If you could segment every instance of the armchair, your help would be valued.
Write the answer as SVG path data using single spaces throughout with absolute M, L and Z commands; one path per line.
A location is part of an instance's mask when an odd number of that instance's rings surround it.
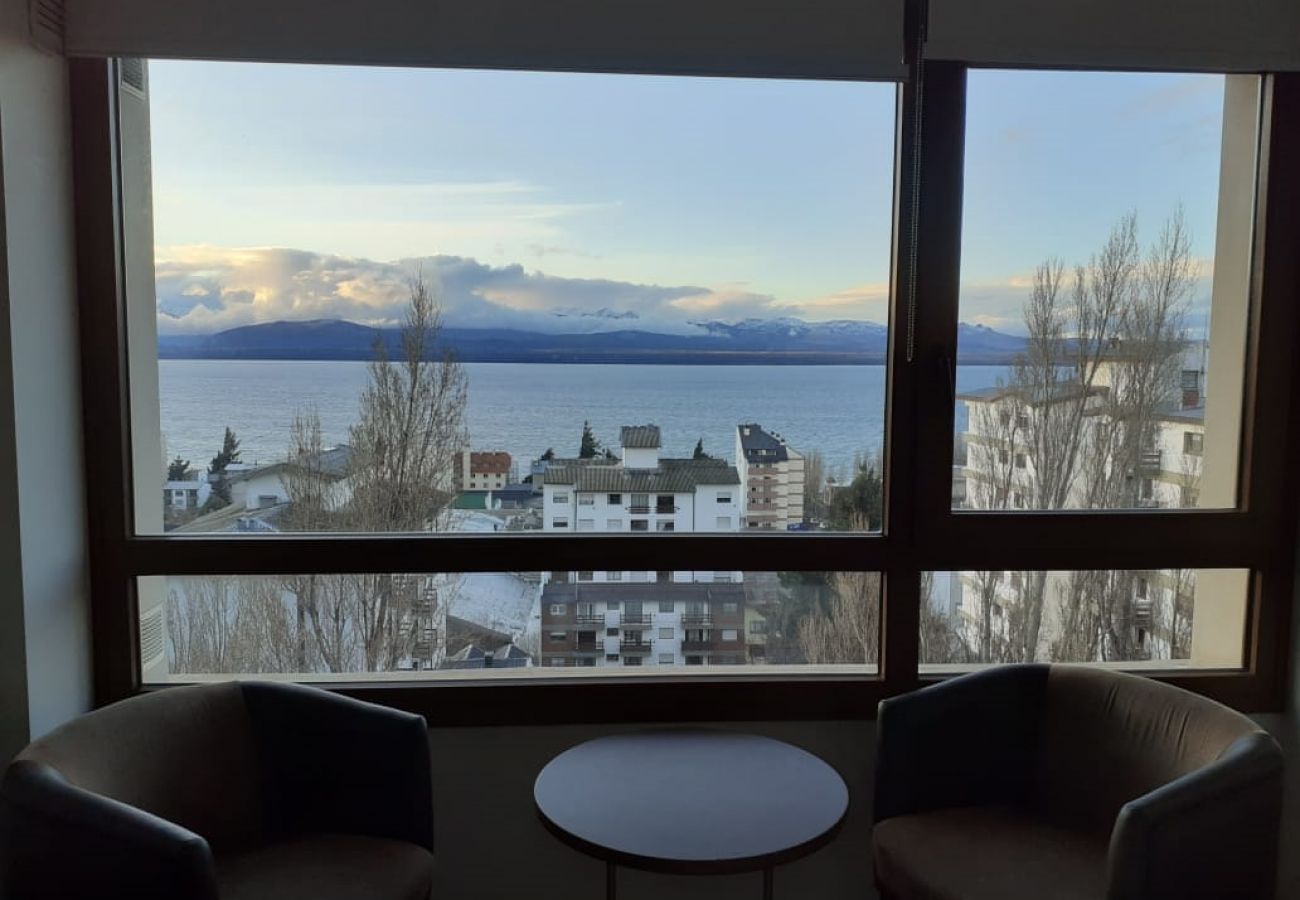
M 431 776 L 427 730 L 423 718 L 294 684 L 232 682 L 162 690 L 129 699 L 78 718 L 31 744 L 10 765 L 0 785 L 0 895 L 15 900 L 88 897 L 185 898 L 192 900 L 335 900 L 428 900 L 433 866 Z
M 1281 805 L 1282 755 L 1276 742 L 1246 717 L 1210 700 L 1153 680 L 1112 671 L 1078 666 L 1015 665 L 981 671 L 882 702 L 879 710 L 873 848 L 877 885 L 888 900 L 1016 900 L 1151 900 L 1155 898 L 1268 900 L 1273 895 Z

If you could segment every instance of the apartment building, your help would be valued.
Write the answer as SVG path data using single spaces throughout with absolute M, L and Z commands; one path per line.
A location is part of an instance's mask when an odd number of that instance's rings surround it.
M 1171 368 L 1165 401 L 1150 411 L 1147 441 L 1133 462 L 1097 458 L 1095 448 L 1108 445 L 1102 436 L 1113 426 L 1108 399 L 1126 377 L 1122 348 L 1100 362 L 1089 387 L 1067 378 L 1052 386 L 1050 395 L 1007 384 L 957 395 L 968 411 L 968 426 L 962 437 L 967 459 L 954 470 L 954 505 L 977 509 L 1030 509 L 1044 507 L 1034 441 L 1049 432 L 1062 444 L 1067 412 L 1080 411 L 1076 474 L 1067 491 L 1066 507 L 1194 508 L 1200 504 L 1205 443 L 1205 367 L 1203 347 L 1189 346 Z M 1087 573 L 963 572 L 955 608 L 964 636 L 973 647 L 1004 638 L 1018 628 L 1013 611 L 1031 603 L 1042 610 L 1036 657 L 1049 659 L 1066 626 L 1062 612 L 1078 594 L 1105 596 L 1122 626 L 1111 638 L 1129 660 L 1185 660 L 1191 651 L 1192 615 L 1199 572 L 1194 570 Z M 1122 488 L 1098 495 L 1093 487 L 1100 474 Z
M 745 597 L 741 571 L 603 571 L 551 572 L 542 593 L 541 664 L 553 666 L 737 664 L 745 659 Z M 543 530 L 554 533 L 597 532 L 738 532 L 745 508 L 738 470 L 725 460 L 662 457 L 661 431 L 656 425 L 624 426 L 620 432 L 621 453 L 613 458 L 553 459 L 543 473 Z
M 803 457 L 778 433 L 765 431 L 758 423 L 738 424 L 736 432 L 736 464 L 743 467 L 742 478 L 746 502 L 744 529 L 785 529 L 802 524 L 804 520 L 805 465 Z
M 508 484 L 512 465 L 512 459 L 509 453 L 504 451 L 475 451 L 465 450 L 461 452 L 456 473 L 456 486 L 458 491 L 499 491 Z

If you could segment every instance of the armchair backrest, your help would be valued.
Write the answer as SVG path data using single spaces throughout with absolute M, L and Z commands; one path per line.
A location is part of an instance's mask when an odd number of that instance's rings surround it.
M 1093 667 L 1053 665 L 1048 676 L 1034 795 L 1043 815 L 1061 824 L 1109 834 L 1124 804 L 1218 760 L 1240 737 L 1262 731 L 1248 718 L 1213 701 L 1146 678 Z
M 49 766 L 68 783 L 141 809 L 202 835 L 215 848 L 253 843 L 260 837 L 263 817 L 258 789 L 256 750 L 249 717 L 239 683 L 170 688 L 112 705 L 73 720 L 30 745 L 18 758 Z

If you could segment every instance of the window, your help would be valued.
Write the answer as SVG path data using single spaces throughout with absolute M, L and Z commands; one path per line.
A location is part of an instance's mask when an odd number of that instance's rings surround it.
M 675 609 L 675 602 L 672 600 L 660 600 L 658 603 L 658 611 L 661 613 L 673 613 Z
M 607 628 L 606 633 L 606 637 L 618 637 L 620 632 L 618 628 L 614 627 L 610 627 L 612 628 Z
M 675 529 L 675 523 L 671 521 L 658 520 L 656 523 L 656 531 L 661 532 L 673 532 Z
M 577 580 L 580 582 L 589 582 L 594 580 L 594 573 L 591 571 L 579 571 L 577 574 Z
M 761 697 L 796 698 L 815 710 L 869 709 L 882 693 L 983 660 L 1068 658 L 1167 673 L 1165 660 L 1210 674 L 1181 682 L 1243 706 L 1275 703 L 1276 643 L 1293 562 L 1291 482 L 1261 484 L 1300 450 L 1267 429 L 1269 411 L 1295 408 L 1296 379 L 1279 344 L 1295 331 L 1290 269 L 1261 270 L 1296 243 L 1287 226 L 1254 233 L 1254 213 L 1294 208 L 1294 136 L 1258 115 L 1288 108 L 1289 79 L 1137 72 L 993 71 L 934 61 L 923 98 L 891 84 L 404 70 L 171 62 L 150 64 L 150 144 L 126 146 L 119 172 L 78 186 L 77 216 L 122 224 L 83 241 L 85 303 L 87 358 L 131 361 L 86 395 L 86 434 L 105 434 L 104 479 L 93 489 L 136 511 L 133 529 L 104 501 L 93 503 L 99 571 L 123 575 L 96 588 L 97 643 L 112 679 L 103 697 L 195 675 L 242 674 L 202 645 L 203 621 L 231 605 L 294 630 L 302 606 L 330 602 L 359 634 L 370 596 L 399 598 L 401 651 L 336 660 L 310 635 L 300 656 L 266 644 L 276 633 L 234 635 L 245 659 L 295 660 L 290 676 L 376 678 L 377 665 L 430 673 L 461 663 L 457 621 L 522 635 L 497 610 L 568 608 L 619 589 L 694 617 L 703 631 L 777 613 L 765 656 L 744 673 L 782 680 L 789 665 L 844 666 L 840 674 L 752 692 L 724 714 L 762 718 Z M 741 346 L 748 316 L 793 359 L 854 364 L 777 366 L 761 355 L 738 367 L 668 363 L 647 371 L 625 363 L 498 365 L 461 351 L 468 414 L 443 423 L 475 453 L 501 454 L 555 505 L 515 487 L 491 499 L 454 494 L 451 470 L 387 492 L 363 468 L 400 430 L 366 430 L 384 410 L 365 404 L 368 359 L 249 359 L 241 335 L 270 336 L 275 318 L 343 318 L 392 347 L 408 301 L 400 260 L 425 258 L 452 337 L 478 323 L 579 334 L 600 353 L 604 335 L 662 323 Z M 1027 326 L 1027 301 L 1058 289 L 1050 259 L 1064 260 L 1066 317 L 1074 263 L 1089 268 L 1114 236 L 1140 274 L 1153 258 L 1192 263 L 1181 315 L 1153 340 L 1122 331 L 1150 320 L 1124 315 L 1093 339 Z M 674 477 L 714 459 L 729 478 L 692 484 L 692 504 L 753 487 L 743 534 L 645 536 Z M 162 436 L 181 461 L 227 457 L 199 526 L 159 510 Z M 1149 574 L 1150 621 L 1075 629 L 1058 616 L 1073 601 L 1088 624 L 1138 596 L 1125 565 Z M 322 146 L 300 123 L 328 121 L 344 96 L 365 96 L 368 124 Z M 152 615 L 197 642 L 143 658 L 138 616 Z M 596 535 L 595 494 L 641 509 L 630 534 Z M 1195 573 L 1190 639 L 1159 619 L 1187 606 L 1161 606 L 1185 572 Z M 628 582 L 550 579 L 536 570 L 578 564 L 622 568 Z M 881 572 L 902 609 L 908 633 L 880 631 Z M 798 456 L 820 472 L 801 494 L 788 492 L 780 458 Z M 401 98 L 410 141 L 383 142 L 385 97 Z M 140 243 L 142 210 L 111 198 L 146 196 L 152 186 L 155 247 Z M 991 633 L 943 632 L 936 622 L 987 610 Z M 1057 459 L 1038 449 L 1062 419 L 1078 422 Z M 893 116 L 897 99 L 928 123 L 923 146 Z M 695 649 L 690 665 L 743 663 L 745 653 Z M 671 136 L 727 121 L 683 156 Z M 678 517 L 679 533 L 724 519 L 704 509 Z M 917 259 L 922 275 L 898 293 L 882 287 Z M 592 495 L 589 520 L 565 515 L 569 494 Z M 894 670 L 875 672 L 880 645 L 901 641 L 922 651 L 882 654 Z M 567 650 L 568 665 L 603 665 L 601 649 Z M 83 137 L 76 148 L 78 171 L 98 171 Z M 524 668 L 556 665 L 544 641 Z M 636 118 L 591 124 L 591 108 Z M 570 641 L 603 640 L 604 619 Z M 723 695 L 707 679 L 691 685 L 709 700 Z M 659 583 L 649 565 L 675 570 L 677 581 Z M 760 553 L 770 572 L 738 572 Z M 1201 455 L 1186 433 L 1210 435 Z M 512 122 L 511 141 L 486 140 Z M 1158 401 L 1136 396 L 1158 380 Z M 1025 611 L 1041 630 L 1031 647 Z
M 739 611 L 739 603 L 735 601 L 724 601 L 722 604 L 722 610 L 725 615 L 736 615 Z
M 620 658 L 618 653 L 614 653 L 612 654 L 606 654 L 605 659 L 607 663 L 617 663 Z
M 763 635 L 767 633 L 767 624 L 766 620 L 760 619 L 749 621 L 748 629 L 750 634 L 755 635 Z
M 642 658 L 638 656 L 628 656 L 623 659 L 623 664 L 626 666 L 642 666 Z
M 622 520 L 613 518 L 611 519 L 607 519 L 606 526 L 606 530 L 613 532 L 624 530 L 622 528 Z
M 613 582 L 619 582 L 623 580 L 623 571 L 611 571 L 607 573 L 607 580 Z
M 725 642 L 733 642 L 739 640 L 739 634 L 737 629 L 722 629 L 721 634 L 721 640 Z
M 615 600 L 610 600 L 606 602 L 606 611 L 616 611 L 620 609 L 621 601 Z
M 622 506 L 622 493 L 611 493 L 607 495 L 607 504 L 613 506 Z
M 587 493 L 578 493 L 578 506 L 589 506 L 594 505 L 594 495 Z
M 549 604 L 549 614 L 552 616 L 566 616 L 566 607 L 562 604 Z
M 1203 451 L 1204 437 L 1203 433 L 1193 432 L 1184 432 L 1183 437 L 1183 453 L 1190 455 L 1201 455 Z
M 567 638 L 567 633 L 562 631 L 553 631 L 548 633 L 548 639 L 553 642 L 564 642 Z
M 658 632 L 659 639 L 664 640 L 670 640 L 674 638 L 675 634 L 675 630 L 671 627 L 661 627 Z
M 724 505 L 732 503 L 732 496 L 731 492 L 719 492 L 717 495 L 716 502 L 721 505 Z
M 676 661 L 676 657 L 671 653 L 659 653 L 657 659 L 659 665 L 673 665 Z

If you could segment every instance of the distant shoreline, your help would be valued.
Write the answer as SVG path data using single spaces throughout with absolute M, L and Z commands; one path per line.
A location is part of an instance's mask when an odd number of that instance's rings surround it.
M 580 354 L 562 351 L 519 354 L 455 353 L 459 362 L 472 363 L 594 365 L 691 365 L 714 366 L 883 366 L 888 361 L 884 354 L 871 353 L 728 351 L 692 351 L 670 352 L 660 351 Z M 180 351 L 159 349 L 159 360 L 178 360 L 368 362 L 374 358 L 370 354 L 305 352 L 297 354 L 282 350 L 241 352 L 226 350 L 203 351 L 199 350 Z M 1014 355 L 982 356 L 972 358 L 958 357 L 957 364 L 963 366 L 1006 366 L 1015 363 Z

